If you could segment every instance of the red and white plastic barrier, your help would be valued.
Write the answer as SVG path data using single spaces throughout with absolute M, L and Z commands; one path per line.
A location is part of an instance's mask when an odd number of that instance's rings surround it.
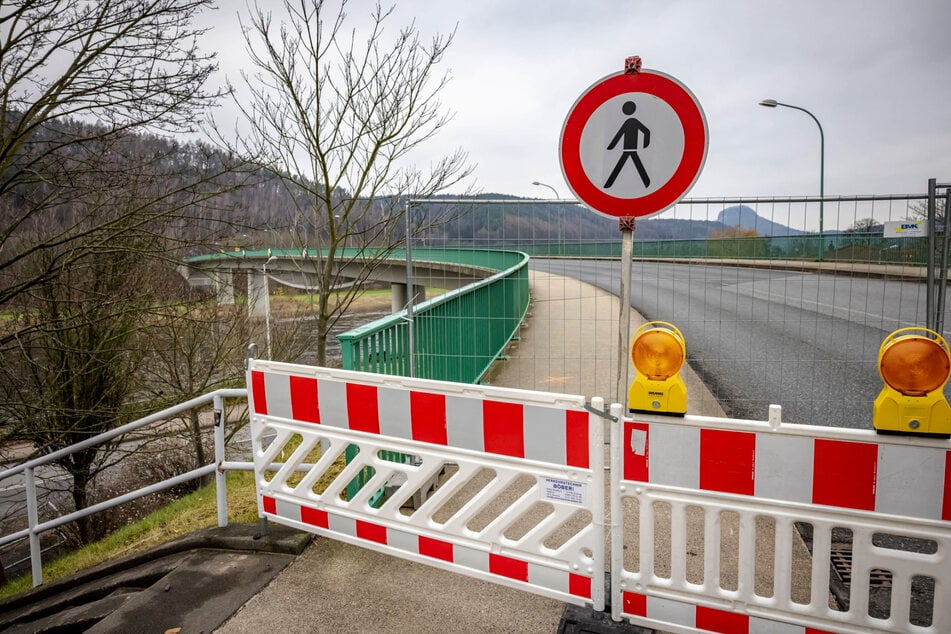
M 627 418 L 616 424 L 612 445 L 612 607 L 615 618 L 627 618 L 635 624 L 673 631 L 760 632 L 882 631 L 951 632 L 951 474 L 951 448 L 946 440 L 878 435 L 871 431 L 780 424 L 776 409 L 772 423 L 687 416 L 678 420 L 660 417 Z M 830 563 L 834 530 L 851 532 L 851 585 L 848 611 L 829 607 Z M 812 528 L 807 597 L 792 597 L 792 558 L 797 524 Z M 930 622 L 916 623 L 909 612 L 915 579 L 933 579 L 934 595 Z M 870 609 L 869 574 L 886 570 L 890 579 L 890 604 L 886 617 Z M 738 558 L 735 588 L 724 589 L 721 579 L 721 541 L 726 530 L 738 530 L 731 556 Z M 669 569 L 657 572 L 654 533 L 657 523 L 670 522 Z M 639 542 L 638 570 L 626 570 L 622 553 L 626 543 Z M 764 566 L 773 571 L 768 593 L 757 593 L 755 573 Z M 920 553 L 881 544 L 894 537 L 927 545 Z M 757 543 L 757 522 L 769 521 L 771 544 Z M 722 521 L 726 512 L 735 515 L 737 527 L 725 529 Z M 625 499 L 636 500 L 636 511 L 625 513 Z M 692 511 L 694 524 L 692 537 L 685 526 Z M 670 516 L 658 521 L 659 509 Z M 692 575 L 687 568 L 694 556 Z
M 602 401 L 594 398 L 588 411 L 584 397 L 431 381 L 251 360 L 248 371 L 255 470 L 261 516 L 328 537 L 599 610 L 605 606 L 604 510 L 611 499 L 611 617 L 672 632 L 951 632 L 951 446 L 946 440 L 878 435 L 871 431 L 782 424 L 776 407 L 767 422 L 701 417 L 622 417 L 620 405 L 612 406 L 610 494 L 606 499 L 604 459 Z M 831 563 L 843 532 L 847 532 L 852 577 L 847 610 L 830 603 Z M 931 605 L 923 622 L 910 603 L 922 601 L 921 582 L 931 585 Z M 887 572 L 889 590 L 872 589 L 868 579 Z M 810 529 L 808 549 L 800 534 L 803 527 Z M 916 548 L 890 545 L 890 541 L 919 544 Z
M 466 385 L 252 360 L 247 371 L 251 400 L 252 440 L 261 514 L 268 518 L 329 537 L 573 603 L 604 609 L 604 465 L 602 421 L 585 410 L 583 397 Z M 361 472 L 367 480 L 353 496 L 344 493 Z M 357 452 L 341 471 L 340 464 L 348 447 Z M 412 498 L 423 502 L 417 509 L 404 508 Z M 376 502 L 381 491 L 388 491 L 382 502 Z

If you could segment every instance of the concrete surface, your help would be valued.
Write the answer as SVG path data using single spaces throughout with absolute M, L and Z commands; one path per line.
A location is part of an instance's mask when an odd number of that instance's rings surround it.
M 485 378 L 488 383 L 504 387 L 578 394 L 588 397 L 602 396 L 606 403 L 618 402 L 617 371 L 619 357 L 629 364 L 629 342 L 625 342 L 623 358 L 619 354 L 618 324 L 620 309 L 619 298 L 595 287 L 573 279 L 532 270 L 530 277 L 532 304 L 529 315 L 518 337 L 506 352 L 507 359 L 496 364 Z M 709 416 L 724 416 L 723 410 L 690 366 L 685 364 L 681 373 L 688 390 L 688 413 Z M 631 311 L 631 333 L 645 322 L 641 316 Z
M 283 634 L 303 634 L 317 631 L 332 632 L 426 633 L 465 632 L 555 632 L 565 607 L 561 602 L 482 581 L 331 540 L 319 538 L 262 592 L 253 598 L 218 631 L 224 634 L 279 632 Z
M 68 632 L 211 632 L 232 615 L 295 559 L 311 541 L 310 535 L 275 525 L 266 537 L 258 539 L 259 527 L 239 524 L 223 528 L 212 528 L 199 531 L 151 550 L 110 561 L 59 581 L 49 583 L 0 603 L 0 630 L 7 632 L 61 631 Z

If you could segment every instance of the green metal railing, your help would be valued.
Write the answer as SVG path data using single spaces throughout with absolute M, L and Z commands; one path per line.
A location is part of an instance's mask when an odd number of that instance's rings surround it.
M 461 249 L 414 249 L 414 260 L 462 264 L 499 271 L 489 277 L 414 306 L 413 313 L 414 366 L 416 377 L 470 383 L 478 382 L 516 333 L 529 305 L 528 255 L 512 251 Z M 404 311 L 364 325 L 339 335 L 344 369 L 403 375 L 408 375 L 408 316 Z M 399 258 L 401 254 L 394 251 L 393 258 Z
M 414 262 L 430 261 L 468 265 L 498 271 L 489 277 L 413 306 L 414 369 L 417 377 L 469 383 L 477 383 L 513 338 L 527 311 L 530 299 L 528 281 L 528 256 L 520 252 L 494 250 L 446 249 L 413 249 Z M 337 335 L 341 344 L 343 369 L 407 376 L 409 372 L 408 330 L 410 326 L 406 310 Z M 374 475 L 368 467 L 360 472 L 345 488 L 350 500 Z M 385 450 L 380 453 L 381 459 L 402 463 L 412 462 L 412 456 Z M 369 499 L 370 506 L 376 507 L 383 503 L 386 492 L 382 488 Z M 348 464 L 355 456 L 358 449 L 353 444 L 345 450 Z M 393 252 L 393 259 L 405 258 L 405 252 Z

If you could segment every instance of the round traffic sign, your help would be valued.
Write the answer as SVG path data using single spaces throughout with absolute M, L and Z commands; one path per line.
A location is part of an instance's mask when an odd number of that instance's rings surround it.
M 708 134 L 705 115 L 694 95 L 676 79 L 656 71 L 644 70 L 633 74 L 618 73 L 603 78 L 587 89 L 573 105 L 563 126 L 560 145 L 561 166 L 567 183 L 577 197 L 594 210 L 613 217 L 637 217 L 656 213 L 675 205 L 696 181 L 705 160 L 708 144 Z

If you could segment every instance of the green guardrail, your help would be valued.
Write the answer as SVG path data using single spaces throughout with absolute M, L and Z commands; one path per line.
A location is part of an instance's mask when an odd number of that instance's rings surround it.
M 478 382 L 511 340 L 528 309 L 529 301 L 528 278 L 528 255 L 519 252 L 490 250 L 439 249 L 414 249 L 414 261 L 449 262 L 499 271 L 487 278 L 415 305 L 413 311 L 414 368 L 416 377 L 468 383 Z M 407 376 L 409 367 L 407 312 L 403 311 L 366 324 L 339 335 L 344 369 Z M 395 252 L 392 257 L 399 258 L 400 254 Z
M 528 282 L 528 255 L 518 252 L 494 250 L 439 249 L 414 249 L 413 256 L 415 262 L 438 262 L 468 265 L 498 271 L 487 278 L 415 305 L 413 310 L 414 372 L 416 377 L 468 383 L 477 383 L 503 351 L 517 331 L 528 309 L 530 298 Z M 408 315 L 405 311 L 385 317 L 338 335 L 341 345 L 343 369 L 407 376 L 409 372 Z M 361 471 L 346 487 L 347 498 L 351 499 L 374 475 L 371 468 Z M 413 456 L 390 451 L 380 451 L 380 459 L 401 463 L 413 463 Z M 385 492 L 382 488 L 369 499 L 370 506 L 377 507 L 384 501 Z M 351 444 L 345 452 L 348 464 L 357 455 L 358 448 Z M 405 252 L 394 252 L 391 257 L 405 259 Z

